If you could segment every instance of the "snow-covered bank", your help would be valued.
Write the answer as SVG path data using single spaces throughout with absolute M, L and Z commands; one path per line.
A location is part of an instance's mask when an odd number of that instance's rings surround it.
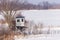
M 46 35 L 31 35 L 24 38 L 19 38 L 15 37 L 15 40 L 60 40 L 60 34 L 56 34 L 50 35 L 52 34 L 48 34 Z

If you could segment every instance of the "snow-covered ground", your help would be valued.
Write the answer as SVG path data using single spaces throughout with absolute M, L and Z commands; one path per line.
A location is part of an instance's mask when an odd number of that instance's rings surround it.
M 59 27 L 53 27 L 50 29 L 50 34 L 38 34 L 38 35 L 28 35 L 24 37 L 23 36 L 18 36 L 19 37 L 15 36 L 15 38 L 14 38 L 15 40 L 60 40 L 60 28 Z M 42 30 L 42 32 L 46 32 L 45 28 L 44 30 Z M 45 30 L 45 31 L 44 30 Z
M 50 26 L 50 31 L 49 29 L 50 33 L 51 34 L 46 34 L 34 35 L 30 35 L 23 37 L 20 36 L 18 37 L 15 36 L 14 39 L 17 40 L 60 40 L 60 27 L 58 27 L 56 26 L 60 26 L 60 9 L 58 10 L 59 9 L 54 10 L 56 9 L 52 10 L 27 10 L 23 12 L 22 13 L 28 21 L 28 19 L 31 20 L 38 22 L 42 22 L 46 25 L 53 25 L 51 28 Z M 45 28 L 41 30 L 44 32 L 45 30 L 45 33 L 48 28 L 47 29 Z M 56 27 L 54 27 L 53 27 L 54 25 Z
M 25 17 L 27 20 L 32 20 L 37 23 L 39 23 L 39 22 L 44 24 L 45 25 L 51 25 L 56 26 L 60 26 L 60 9 L 51 9 L 49 10 L 24 10 L 22 13 Z
M 60 34 L 44 34 L 46 35 L 42 34 L 40 35 L 31 35 L 21 38 L 22 37 L 19 38 L 15 37 L 15 40 L 60 40 Z
M 22 13 L 28 21 L 29 18 L 29 20 L 33 20 L 35 22 L 36 21 L 37 22 L 41 22 L 45 24 L 46 25 L 53 25 L 52 28 L 50 28 L 49 32 L 50 30 L 50 34 L 46 34 L 34 35 L 28 35 L 24 37 L 21 36 L 17 37 L 15 35 L 14 39 L 17 40 L 60 40 L 60 13 L 60 9 L 58 10 L 27 10 L 23 12 Z M 45 28 L 41 30 L 44 32 L 46 32 L 47 29 L 48 31 L 48 27 L 46 30 L 46 26 Z M 5 19 L 1 16 L 0 14 L 0 19 L 3 19 L 1 18 Z M 57 27 L 58 25 L 59 27 Z M 1 25 L 0 24 L 0 26 L 1 26 Z M 4 25 L 3 24 L 3 26 L 4 26 Z M 54 26 L 56 27 L 53 27 Z

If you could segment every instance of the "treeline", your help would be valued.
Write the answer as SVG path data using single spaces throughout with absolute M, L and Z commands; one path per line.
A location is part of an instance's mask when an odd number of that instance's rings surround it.
M 54 4 L 50 3 L 47 1 L 41 2 L 37 4 L 33 4 L 28 2 L 28 1 L 21 2 L 20 0 L 16 1 L 18 0 L 11 1 L 8 1 L 8 2 L 4 0 L 0 0 L 0 9 L 4 9 L 5 9 L 6 5 L 7 6 L 9 7 L 7 9 L 12 10 L 12 9 L 17 10 L 27 10 L 38 9 L 36 10 L 45 9 L 59 9 L 60 8 L 60 4 Z M 4 8 L 3 8 L 3 7 L 4 7 Z
M 39 10 L 44 9 L 59 9 L 60 8 L 60 4 L 53 4 L 46 1 L 43 2 L 36 5 L 31 3 L 28 3 L 27 1 L 23 3 L 19 3 L 18 5 L 20 10 L 21 9 L 25 10 L 23 9 L 27 10 L 31 10 L 35 9 Z
M 49 9 L 54 5 L 49 3 L 50 2 L 43 2 L 36 5 L 35 5 L 31 3 L 25 2 L 21 5 L 24 5 L 22 7 L 25 9 L 29 9 L 27 10 L 32 9 L 39 9 L 37 10 L 44 9 Z

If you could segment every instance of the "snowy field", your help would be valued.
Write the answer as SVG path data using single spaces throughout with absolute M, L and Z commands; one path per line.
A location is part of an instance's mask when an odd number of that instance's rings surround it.
M 26 19 L 32 20 L 36 22 L 42 22 L 46 25 L 52 25 L 56 27 L 52 27 L 50 30 L 50 34 L 46 34 L 36 35 L 29 35 L 25 37 L 20 37 L 22 36 L 16 37 L 15 35 L 15 40 L 60 40 L 60 9 L 59 10 L 58 9 L 54 10 L 27 10 L 21 13 L 26 17 Z M 57 27 L 58 25 L 59 27 Z M 28 17 L 27 18 L 27 16 L 28 16 Z
M 27 20 L 30 19 L 28 20 L 33 20 L 35 22 L 41 22 L 46 25 L 54 25 L 50 28 L 49 32 L 50 30 L 50 34 L 46 34 L 34 35 L 28 35 L 24 37 L 21 36 L 17 37 L 15 35 L 14 39 L 17 40 L 60 40 L 60 9 L 58 10 L 27 10 L 21 13 L 24 15 Z M 0 15 L 0 19 L 3 19 L 1 18 L 5 19 Z M 41 30 L 44 32 L 47 30 L 45 29 Z M 53 28 L 53 26 L 54 26 L 54 27 Z M 57 28 L 57 26 L 58 26 L 58 27 Z M 46 28 L 46 27 L 45 26 L 45 28 Z
M 50 34 L 44 34 L 46 35 L 40 34 L 42 35 L 33 35 L 27 36 L 23 38 L 19 37 L 21 38 L 17 37 L 19 38 L 15 37 L 15 40 L 60 40 L 60 34 L 52 34 L 54 35 Z
M 37 23 L 38 22 L 39 23 L 40 22 L 44 24 L 44 25 L 48 25 L 59 26 L 60 24 L 60 9 L 51 9 L 47 10 L 25 10 L 21 13 L 24 15 L 27 20 L 32 20 Z
M 16 35 L 14 39 L 17 40 L 60 40 L 60 28 L 56 27 L 57 28 L 51 28 L 50 30 L 50 34 L 44 34 L 34 35 L 30 35 L 24 36 L 26 37 L 20 36 L 16 37 Z

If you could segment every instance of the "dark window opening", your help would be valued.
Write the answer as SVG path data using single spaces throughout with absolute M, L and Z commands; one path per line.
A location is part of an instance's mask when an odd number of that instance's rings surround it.
M 24 21 L 22 18 L 22 23 Z
M 17 21 L 18 22 L 20 22 L 19 18 Z

